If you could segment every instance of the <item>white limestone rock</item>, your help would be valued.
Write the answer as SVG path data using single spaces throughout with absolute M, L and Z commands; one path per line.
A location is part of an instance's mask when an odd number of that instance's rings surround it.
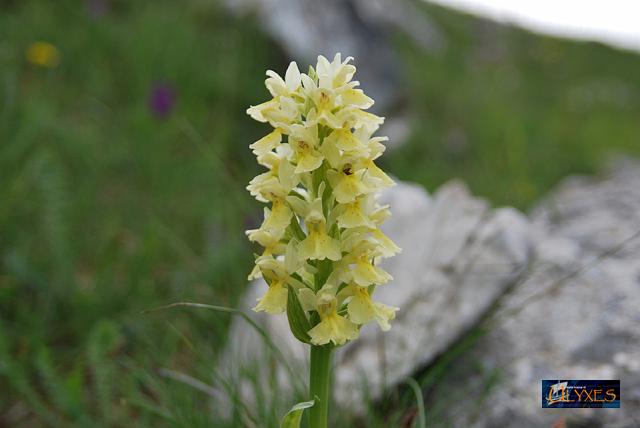
M 502 300 L 501 308 L 489 322 L 490 333 L 481 340 L 476 350 L 468 357 L 468 361 L 483 361 L 487 373 L 497 369 L 503 381 L 487 394 L 478 390 L 466 393 L 485 403 L 476 413 L 468 403 L 453 404 L 444 420 L 456 426 L 483 427 L 507 426 L 528 427 L 550 426 L 564 418 L 568 427 L 640 427 L 640 164 L 629 160 L 617 162 L 603 179 L 571 178 L 562 183 L 533 213 L 536 258 L 529 277 Z M 620 409 L 541 409 L 541 379 L 620 379 L 622 383 L 622 405 Z M 463 377 L 450 387 L 458 390 L 470 382 L 470 377 Z M 483 381 L 476 379 L 476 383 L 482 387 Z

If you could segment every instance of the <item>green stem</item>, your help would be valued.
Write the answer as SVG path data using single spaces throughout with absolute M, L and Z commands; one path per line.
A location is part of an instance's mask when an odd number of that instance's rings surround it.
M 332 349 L 331 345 L 321 346 L 312 346 L 310 352 L 310 398 L 316 400 L 314 406 L 310 408 L 309 416 L 310 428 L 328 428 L 328 413 L 330 390 L 331 355 Z

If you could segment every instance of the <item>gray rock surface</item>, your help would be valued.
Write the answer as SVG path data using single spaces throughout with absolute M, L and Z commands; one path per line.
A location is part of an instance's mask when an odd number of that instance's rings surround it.
M 331 58 L 339 51 L 344 56 L 355 56 L 358 69 L 357 79 L 362 82 L 363 88 L 376 102 L 375 111 L 384 115 L 401 99 L 401 70 L 400 63 L 389 39 L 389 29 L 398 29 L 410 35 L 417 44 L 430 51 L 441 48 L 443 41 L 435 26 L 413 1 L 400 0 L 225 0 L 225 4 L 236 14 L 255 13 L 266 30 L 291 58 L 299 61 L 303 64 L 314 63 L 319 53 Z M 396 135 L 391 135 L 393 142 Z
M 526 218 L 514 209 L 506 208 L 493 210 L 482 200 L 471 196 L 461 182 L 449 182 L 431 197 L 419 186 L 401 183 L 383 196 L 384 202 L 391 205 L 393 214 L 382 229 L 404 249 L 401 254 L 388 260 L 384 267 L 394 276 L 394 281 L 376 289 L 376 300 L 402 308 L 389 333 L 381 334 L 376 325 L 368 325 L 362 330 L 360 339 L 340 349 L 336 355 L 335 380 L 336 401 L 348 407 L 361 405 L 366 385 L 371 397 L 378 397 L 388 387 L 399 383 L 448 347 L 486 311 L 509 284 L 517 279 L 529 261 L 530 243 Z M 244 386 L 246 400 L 254 398 L 252 379 L 242 376 L 238 368 L 252 366 L 251 376 L 255 377 L 255 369 L 265 366 L 266 352 L 258 334 L 240 319 L 232 324 L 230 346 L 224 354 L 219 372 L 233 375 L 232 384 Z M 255 318 L 272 336 L 278 347 L 284 351 L 286 360 L 305 373 L 307 362 L 307 347 L 298 342 L 290 333 L 286 317 L 255 314 Z M 284 367 L 276 362 L 260 376 L 274 376 L 283 388 L 287 387 L 287 373 Z M 264 283 L 253 282 L 241 307 L 249 308 L 264 291 Z
M 401 308 L 390 332 L 382 333 L 372 324 L 364 328 L 360 338 L 337 355 L 336 362 L 336 397 L 338 402 L 355 404 L 360 401 L 363 379 L 367 379 L 369 394 L 378 398 L 384 389 L 401 382 L 418 368 L 431 362 L 435 356 L 444 351 L 466 330 L 473 325 L 510 283 L 517 279 L 528 263 L 530 250 L 526 218 L 515 210 L 508 208 L 492 210 L 485 201 L 471 196 L 461 182 L 450 182 L 429 198 L 420 188 L 404 184 L 387 195 L 385 203 L 391 204 L 393 215 L 383 229 L 404 249 L 403 253 L 386 261 L 385 267 L 394 277 L 393 283 L 376 289 L 376 299 Z
M 466 378 L 453 383 L 450 388 L 460 390 L 464 385 L 476 384 L 478 388 L 467 393 L 488 403 L 475 412 L 467 405 L 451 406 L 447 419 L 455 426 L 484 427 L 506 426 L 523 427 L 551 426 L 555 423 L 564 423 L 570 427 L 640 427 L 640 163 L 626 160 L 616 162 L 604 178 L 571 178 L 562 183 L 532 214 L 535 258 L 530 274 L 501 301 L 500 308 L 488 322 L 489 332 L 467 360 L 483 361 L 486 372 L 498 371 L 502 380 L 487 394 L 479 391 L 487 384 L 483 380 Z M 620 379 L 622 383 L 622 409 L 541 409 L 540 379 Z

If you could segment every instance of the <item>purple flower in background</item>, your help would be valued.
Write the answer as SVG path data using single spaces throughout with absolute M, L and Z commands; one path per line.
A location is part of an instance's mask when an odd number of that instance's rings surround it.
M 175 90 L 169 84 L 161 82 L 156 82 L 153 86 L 149 95 L 148 104 L 151 111 L 155 116 L 163 118 L 168 116 L 171 112 L 175 104 L 176 98 Z

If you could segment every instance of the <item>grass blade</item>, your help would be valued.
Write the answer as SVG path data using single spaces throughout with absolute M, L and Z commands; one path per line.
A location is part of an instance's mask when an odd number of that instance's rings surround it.
M 295 372 L 289 364 L 286 358 L 282 352 L 273 341 L 267 332 L 261 327 L 250 317 L 243 311 L 238 309 L 201 303 L 185 302 L 177 302 L 171 304 L 142 311 L 141 313 L 145 314 L 153 312 L 180 307 L 192 307 L 196 308 L 207 309 L 239 316 L 243 318 L 261 337 L 267 346 L 281 362 L 287 371 L 292 381 L 300 383 L 298 386 L 302 392 L 305 388 L 304 385 L 300 384 L 301 380 L 299 374 Z
M 413 378 L 409 378 L 405 381 L 412 389 L 415 395 L 417 408 L 418 412 L 418 417 L 416 422 L 413 426 L 416 428 L 426 428 L 426 416 L 424 404 L 424 400 L 421 388 L 417 381 Z

